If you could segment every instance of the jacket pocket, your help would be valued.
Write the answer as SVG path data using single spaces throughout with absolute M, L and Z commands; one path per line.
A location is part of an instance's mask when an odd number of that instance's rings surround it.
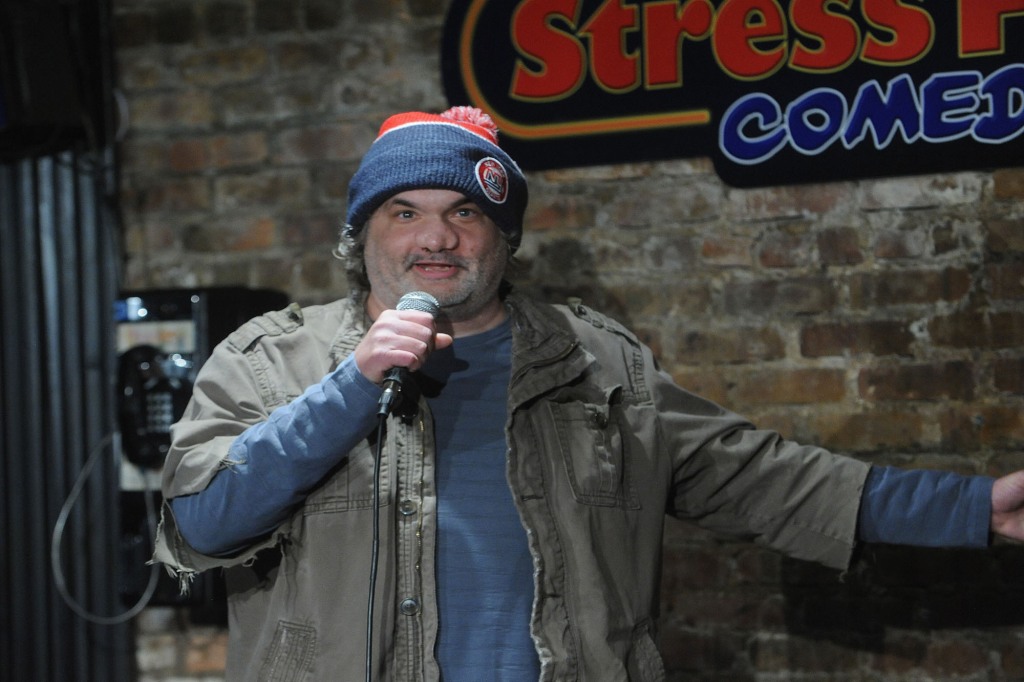
M 307 679 L 311 674 L 316 652 L 316 630 L 310 626 L 279 620 L 272 642 L 263 659 L 257 682 L 297 682 Z
M 652 635 L 650 622 L 645 622 L 638 626 L 633 634 L 632 647 L 627 659 L 627 668 L 630 680 L 636 682 L 664 682 L 665 676 L 664 664 Z
M 307 498 L 303 508 L 303 515 L 307 515 L 373 508 L 374 469 L 375 452 L 366 440 L 361 445 L 352 450 Z M 388 503 L 390 486 L 389 458 L 386 452 L 381 462 L 380 481 L 382 505 Z
M 576 501 L 584 504 L 635 509 L 640 507 L 630 479 L 629 459 L 622 431 L 622 415 L 619 400 L 621 388 L 617 386 L 606 390 L 600 400 L 560 402 L 549 402 L 549 409 L 569 483 Z

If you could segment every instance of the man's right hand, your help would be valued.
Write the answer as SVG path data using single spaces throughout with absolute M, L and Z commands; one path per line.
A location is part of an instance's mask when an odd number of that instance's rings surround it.
M 355 361 L 361 373 L 368 379 L 378 385 L 383 383 L 385 372 L 396 367 L 405 367 L 411 372 L 420 368 L 432 351 L 450 346 L 453 340 L 451 335 L 437 331 L 434 318 L 431 314 L 416 310 L 385 310 L 378 317 L 354 351 Z

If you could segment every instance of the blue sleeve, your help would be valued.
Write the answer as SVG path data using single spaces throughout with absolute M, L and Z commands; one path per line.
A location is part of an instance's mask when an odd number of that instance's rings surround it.
M 989 543 L 991 496 L 994 479 L 984 476 L 964 476 L 950 472 L 926 470 L 904 470 L 893 467 L 872 467 L 864 487 L 858 521 L 858 539 L 869 542 L 934 547 L 986 547 Z
M 337 462 L 373 430 L 377 422 L 377 402 L 382 390 L 363 376 L 350 355 L 337 369 L 292 402 L 273 411 L 267 420 L 248 428 L 232 444 L 226 459 L 232 463 L 217 473 L 206 488 L 199 493 L 173 498 L 170 502 L 180 532 L 193 548 L 202 553 L 213 556 L 230 554 L 267 535 L 280 525 Z

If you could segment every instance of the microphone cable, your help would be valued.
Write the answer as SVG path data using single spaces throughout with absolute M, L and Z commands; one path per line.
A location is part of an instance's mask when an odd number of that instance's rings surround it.
M 385 375 L 385 388 L 379 402 L 377 436 L 373 474 L 373 522 L 369 593 L 367 608 L 365 682 L 372 682 L 373 662 L 373 651 L 372 646 L 375 597 L 379 558 L 380 532 L 380 475 L 384 441 L 386 437 L 386 424 L 387 418 L 402 400 L 403 381 L 409 380 L 407 370 L 400 368 L 394 368 Z M 413 291 L 402 295 L 396 306 L 396 310 L 414 310 L 429 313 L 435 320 L 440 311 L 440 304 L 436 298 L 427 292 Z
M 63 504 L 61 508 L 51 536 L 50 557 L 52 575 L 56 589 L 61 598 L 74 613 L 86 621 L 99 625 L 116 625 L 124 623 L 138 615 L 148 604 L 157 588 L 160 567 L 157 563 L 152 564 L 146 588 L 132 607 L 122 613 L 112 616 L 102 616 L 91 612 L 81 605 L 70 592 L 62 567 L 61 550 L 64 534 L 72 511 L 101 453 L 114 441 L 115 433 L 109 433 L 94 446 Z M 144 499 L 146 504 L 147 524 L 151 539 L 155 539 L 157 526 L 155 503 L 148 491 L 143 491 Z
M 379 414 L 373 473 L 373 492 L 372 496 L 373 516 L 371 556 L 369 590 L 367 607 L 366 640 L 365 682 L 372 682 L 373 664 L 373 630 L 376 586 L 379 560 L 380 532 L 380 483 L 381 463 L 384 452 L 383 444 L 386 437 L 386 429 L 387 413 Z

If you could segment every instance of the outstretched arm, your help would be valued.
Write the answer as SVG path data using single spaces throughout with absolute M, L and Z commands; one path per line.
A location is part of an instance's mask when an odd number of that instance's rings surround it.
M 1001 477 L 995 481 L 992 492 L 992 508 L 991 529 L 993 533 L 1008 539 L 1019 541 L 1024 541 L 1024 469 Z

